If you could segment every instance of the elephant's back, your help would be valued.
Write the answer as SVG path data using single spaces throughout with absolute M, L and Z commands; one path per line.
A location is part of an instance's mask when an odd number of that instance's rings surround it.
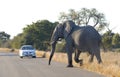
M 94 29 L 95 28 L 91 26 L 87 26 L 85 27 L 81 27 L 77 32 L 75 38 L 74 36 L 75 40 L 74 38 L 76 44 L 76 48 L 77 47 L 81 50 L 88 50 L 93 47 L 96 46 L 98 46 L 99 45 L 101 41 L 101 37 L 99 33 Z
M 83 35 L 87 35 L 84 37 L 88 38 L 95 39 L 97 40 L 101 38 L 100 33 L 99 35 L 98 31 L 95 31 L 97 30 L 93 27 L 91 26 L 87 26 L 83 29 L 82 33 L 83 31 Z

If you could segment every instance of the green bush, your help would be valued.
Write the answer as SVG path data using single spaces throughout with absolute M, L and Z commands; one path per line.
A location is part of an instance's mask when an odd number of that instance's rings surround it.
M 59 41 L 56 46 L 56 52 L 65 52 L 65 41 L 63 40 L 64 41 Z

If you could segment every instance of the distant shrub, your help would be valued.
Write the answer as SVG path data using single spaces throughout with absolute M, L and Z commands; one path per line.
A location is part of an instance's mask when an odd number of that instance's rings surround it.
M 56 52 L 65 52 L 65 41 L 63 41 L 65 40 L 58 42 L 56 46 Z
M 120 52 L 120 48 L 115 51 Z

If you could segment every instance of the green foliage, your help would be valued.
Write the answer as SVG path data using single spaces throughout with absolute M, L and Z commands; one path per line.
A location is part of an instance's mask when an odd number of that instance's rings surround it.
M 59 41 L 56 45 L 56 52 L 65 52 L 65 40 L 61 40 L 63 41 Z
M 102 39 L 102 43 L 103 41 L 104 45 L 106 48 L 112 50 L 110 49 L 116 48 L 120 48 L 120 35 L 117 33 L 112 33 L 111 31 L 107 31 L 107 32 L 103 34 Z
M 19 34 L 12 39 L 11 42 L 11 47 L 13 48 L 17 48 L 18 50 L 23 43 L 24 38 L 23 37 L 23 33 L 22 33 L 20 34 Z
M 12 47 L 17 48 L 21 47 L 20 46 L 25 44 L 32 45 L 37 49 L 42 50 L 46 50 L 47 49 L 49 45 L 47 44 L 49 44 L 52 33 L 52 32 L 54 28 L 58 23 L 58 22 L 53 23 L 48 21 L 49 20 L 40 20 L 36 22 L 34 22 L 23 29 L 23 33 L 18 35 L 15 37 L 14 38 L 12 41 Z
M 107 32 L 103 34 L 102 39 L 102 41 L 104 45 L 107 49 L 111 49 L 112 47 L 112 38 L 114 34 L 115 33 L 110 32 L 112 31 L 107 31 Z
M 120 35 L 117 33 L 113 35 L 112 42 L 113 47 L 116 48 L 120 47 Z
M 0 39 L 3 40 L 9 40 L 10 36 L 10 35 L 4 32 L 0 32 Z
M 0 47 L 8 47 L 9 49 L 10 45 L 10 41 L 9 43 L 10 39 L 9 41 L 10 35 L 4 32 L 0 32 Z

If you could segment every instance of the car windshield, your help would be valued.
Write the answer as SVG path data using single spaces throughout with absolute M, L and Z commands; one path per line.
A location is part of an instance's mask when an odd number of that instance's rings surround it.
M 35 49 L 31 46 L 25 46 L 27 47 L 22 47 L 22 50 L 31 50 Z

